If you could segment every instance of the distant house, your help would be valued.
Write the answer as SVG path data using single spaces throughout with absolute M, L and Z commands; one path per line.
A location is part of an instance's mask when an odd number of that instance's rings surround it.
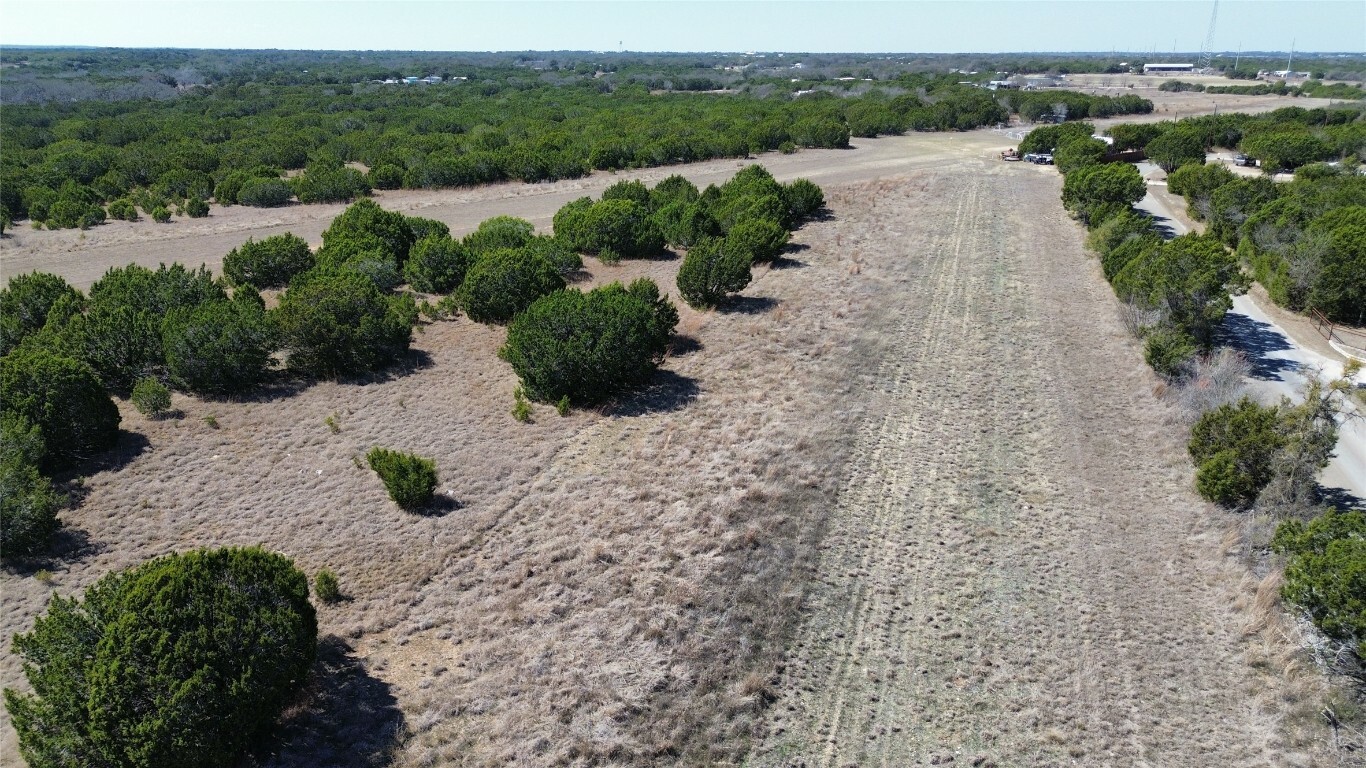
M 1185 63 L 1151 63 L 1143 65 L 1143 74 L 1180 73 L 1192 74 L 1195 69 L 1195 64 Z
M 410 85 L 415 84 L 421 82 L 421 78 L 414 76 L 403 77 L 403 82 Z
M 442 82 L 441 76 L 437 75 L 430 75 L 422 79 L 421 83 L 422 82 L 429 84 L 437 84 Z

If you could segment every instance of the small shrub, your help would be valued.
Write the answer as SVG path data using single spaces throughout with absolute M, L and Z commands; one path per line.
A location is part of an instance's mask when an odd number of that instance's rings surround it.
M 1166 380 L 1171 381 L 1184 378 L 1188 373 L 1197 349 L 1197 344 L 1193 338 L 1177 329 L 1161 326 L 1150 331 L 1145 340 L 1144 349 L 1144 361 L 1156 372 Z
M 825 203 L 823 192 L 819 186 L 805 179 L 797 179 L 783 187 L 782 196 L 794 225 L 799 224 L 816 214 L 824 207 Z
M 797 146 L 789 140 L 788 141 L 784 141 L 779 144 L 777 149 L 781 154 L 788 155 L 796 153 L 798 150 Z
M 185 213 L 191 218 L 202 218 L 209 216 L 209 204 L 199 197 L 193 197 L 188 200 L 184 207 Z
M 775 222 L 759 219 L 738 222 L 726 235 L 725 240 L 726 247 L 738 249 L 748 253 L 752 261 L 761 262 L 770 262 L 779 258 L 789 239 L 788 231 Z
M 340 434 L 341 429 L 336 418 L 336 413 L 334 413 L 324 418 L 324 423 L 332 434 Z
M 568 395 L 564 395 L 556 404 L 557 414 L 563 417 L 568 415 L 571 408 L 571 404 Z
M 276 178 L 253 178 L 244 181 L 237 192 L 236 201 L 243 205 L 254 207 L 278 207 L 287 204 L 293 196 L 293 191 L 284 180 Z
M 116 220 L 133 221 L 137 221 L 139 217 L 136 207 L 133 202 L 127 199 L 118 199 L 109 203 L 108 208 L 108 216 Z
M 235 285 L 251 285 L 261 289 L 283 287 L 295 276 L 313 267 L 315 260 L 306 241 L 290 232 L 256 241 L 249 239 L 243 244 L 229 252 L 223 259 L 223 273 Z
M 688 251 L 679 270 L 676 281 L 681 297 L 691 306 L 697 309 L 713 307 L 724 299 L 728 294 L 737 292 L 747 286 L 752 279 L 750 254 L 741 249 L 727 246 L 723 240 L 713 238 L 701 242 Z
M 156 417 L 165 413 L 171 407 L 171 394 L 169 388 L 156 379 L 151 377 L 141 378 L 134 386 L 131 395 L 131 400 L 139 412 L 146 416 Z
M 463 243 L 476 259 L 488 253 L 499 250 L 520 248 L 528 243 L 534 236 L 535 229 L 531 222 L 511 216 L 498 216 L 483 221 L 476 230 L 465 236 Z
M 340 600 L 342 596 L 340 590 L 338 578 L 335 573 L 325 568 L 316 573 L 314 584 L 314 590 L 318 599 L 325 603 L 334 603 Z
M 531 420 L 532 410 L 530 404 L 526 398 L 523 387 L 514 388 L 514 404 L 511 412 L 514 419 L 519 422 L 528 424 Z
M 434 233 L 416 242 L 410 250 L 410 254 L 403 270 L 404 277 L 414 290 L 430 294 L 445 294 L 457 288 L 463 280 L 471 262 L 471 252 L 466 246 L 448 236 Z
M 150 215 L 155 222 L 160 223 L 168 223 L 171 219 L 171 212 L 163 206 L 157 206 L 152 210 Z
M 204 415 L 201 420 L 207 426 L 215 430 L 220 428 L 220 425 L 214 414 Z
M 438 482 L 434 461 L 410 454 L 374 447 L 365 456 L 369 465 L 380 477 L 392 500 L 402 508 L 411 511 L 420 509 L 430 504 Z

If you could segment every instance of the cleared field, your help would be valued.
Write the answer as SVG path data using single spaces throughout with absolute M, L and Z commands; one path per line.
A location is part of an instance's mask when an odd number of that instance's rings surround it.
M 503 332 L 461 319 L 423 327 L 410 366 L 373 380 L 318 384 L 238 403 L 176 398 L 182 419 L 150 422 L 125 405 L 123 450 L 88 476 L 49 578 L 0 572 L 0 635 L 26 629 L 52 593 L 73 594 L 109 571 L 195 545 L 258 544 L 287 553 L 305 570 L 334 569 L 349 600 L 320 610 L 325 675 L 290 717 L 269 765 L 442 765 L 735 764 L 776 765 L 910 765 L 950 756 L 1002 765 L 1309 765 L 1316 759 L 1313 687 L 1288 675 L 1290 645 L 1257 636 L 1256 582 L 1231 552 L 1233 519 L 1195 499 L 1188 466 L 1135 346 L 1121 331 L 1108 289 L 1057 202 L 1060 181 L 1053 169 L 991 160 L 1011 139 L 989 131 L 857 141 L 858 149 L 761 158 L 781 180 L 804 175 L 825 187 L 832 217 L 798 231 L 790 257 L 757 279 L 726 312 L 682 312 L 681 341 L 651 390 L 609 408 L 562 417 L 542 406 L 527 426 L 509 417 L 514 374 L 494 356 Z M 340 208 L 300 207 L 268 212 L 234 208 L 199 222 L 111 224 L 88 233 L 18 231 L 2 250 L 6 275 L 43 267 L 85 286 L 114 263 L 216 262 L 236 243 L 289 229 L 313 241 Z M 543 185 L 384 195 L 385 206 L 443 220 L 459 233 L 496 214 L 521 215 L 544 227 L 560 204 L 624 177 L 655 180 L 679 171 L 702 183 L 728 178 L 735 161 Z M 442 516 L 402 514 L 358 457 L 375 444 L 435 457 L 449 501 Z M 592 283 L 649 275 L 671 290 L 677 259 L 592 266 Z M 23 684 L 16 657 L 3 655 L 0 684 Z M 0 763 L 17 762 L 13 731 L 4 724 Z

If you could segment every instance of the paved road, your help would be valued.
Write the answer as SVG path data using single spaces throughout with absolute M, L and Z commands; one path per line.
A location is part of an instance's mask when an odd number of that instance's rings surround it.
M 1226 317 L 1224 327 L 1228 340 L 1247 356 L 1253 367 L 1247 382 L 1249 389 L 1264 401 L 1276 401 L 1282 396 L 1300 400 L 1309 374 L 1333 379 L 1342 376 L 1345 367 L 1341 358 L 1331 358 L 1300 345 L 1247 295 L 1234 297 L 1233 308 Z M 1321 482 L 1331 495 L 1341 498 L 1345 492 L 1360 502 L 1366 501 L 1366 410 L 1352 407 L 1340 433 L 1336 454 L 1321 476 Z M 1154 216 L 1171 237 L 1185 234 L 1191 230 L 1164 200 L 1151 192 L 1136 206 Z M 1357 375 L 1356 384 L 1366 387 L 1366 371 Z

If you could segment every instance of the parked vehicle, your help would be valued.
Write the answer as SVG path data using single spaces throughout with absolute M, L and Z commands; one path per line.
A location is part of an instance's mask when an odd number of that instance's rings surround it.
M 1054 161 L 1052 153 L 1028 153 L 1023 156 L 1023 160 L 1036 164 L 1043 164 L 1052 165 Z
M 1238 166 L 1251 167 L 1258 167 L 1258 161 L 1242 153 L 1239 153 L 1234 156 L 1234 164 Z

